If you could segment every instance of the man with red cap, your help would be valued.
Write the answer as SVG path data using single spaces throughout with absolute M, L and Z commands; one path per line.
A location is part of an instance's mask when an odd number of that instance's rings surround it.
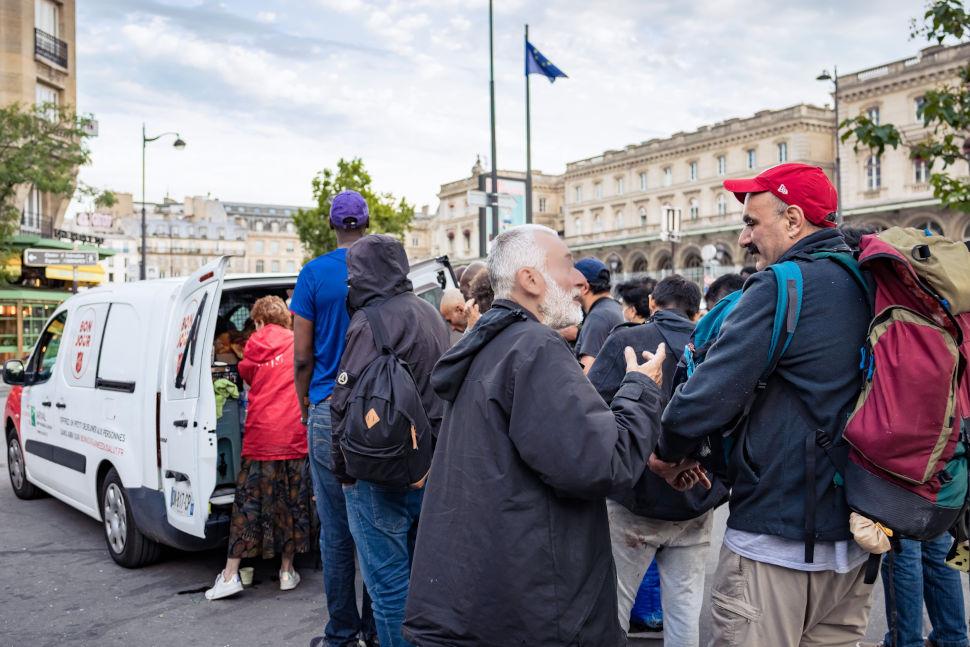
M 862 385 L 857 356 L 866 336 L 870 315 L 866 292 L 843 267 L 818 253 L 850 252 L 834 222 L 838 195 L 820 167 L 791 163 L 773 167 L 750 179 L 727 180 L 723 183 L 744 205 L 740 244 L 757 257 L 757 272 L 747 280 L 743 296 L 723 323 L 719 338 L 690 379 L 677 390 L 663 416 L 663 428 L 650 469 L 676 473 L 678 463 L 693 454 L 707 436 L 728 434 L 728 470 L 732 486 L 728 524 L 712 589 L 713 645 L 720 647 L 762 645 L 782 647 L 804 645 L 852 646 L 865 635 L 871 587 L 863 582 L 867 554 L 854 543 L 849 527 L 849 511 L 834 462 L 846 451 L 841 438 L 842 427 Z M 783 261 L 796 261 L 804 279 L 801 309 L 792 341 L 774 362 L 768 355 L 778 292 L 774 272 L 759 271 Z

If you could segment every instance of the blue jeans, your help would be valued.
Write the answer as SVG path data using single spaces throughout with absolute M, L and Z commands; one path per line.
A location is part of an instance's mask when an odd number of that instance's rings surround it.
M 884 642 L 889 647 L 923 647 L 923 605 L 924 601 L 933 628 L 929 636 L 935 647 L 968 647 L 967 627 L 964 617 L 963 589 L 959 572 L 946 566 L 944 562 L 953 540 L 947 532 L 934 539 L 923 542 L 901 539 L 902 551 L 895 554 L 892 560 L 885 555 L 882 564 L 882 577 L 885 594 L 887 620 L 890 624 Z M 893 619 L 892 598 L 889 582 L 892 573 L 898 643 L 893 642 Z
M 320 521 L 320 548 L 324 579 L 324 585 L 329 617 L 324 633 L 325 643 L 328 647 L 356 646 L 357 637 L 372 640 L 376 633 L 370 600 L 365 586 L 363 593 L 362 614 L 357 612 L 356 587 L 355 544 L 348 525 L 346 505 L 343 490 L 333 473 L 331 426 L 331 414 L 328 401 L 310 407 L 308 426 L 309 459 L 317 510 Z
M 419 516 L 423 497 L 423 489 L 419 490 L 386 488 L 366 481 L 358 481 L 352 485 L 344 487 L 350 528 L 358 547 L 364 580 L 373 597 L 373 610 L 381 647 L 406 647 L 410 645 L 401 634 L 409 585 L 409 579 Z

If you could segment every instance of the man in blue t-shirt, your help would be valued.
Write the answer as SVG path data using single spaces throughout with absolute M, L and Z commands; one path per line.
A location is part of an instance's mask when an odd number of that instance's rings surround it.
M 358 636 L 370 645 L 377 645 L 376 632 L 368 594 L 364 589 L 362 613 L 358 613 L 355 586 L 355 546 L 349 529 L 343 490 L 333 473 L 330 402 L 348 327 L 346 250 L 364 235 L 369 221 L 369 212 L 365 199 L 356 191 L 344 191 L 333 198 L 329 216 L 331 228 L 335 231 L 338 248 L 307 263 L 300 272 L 290 305 L 294 318 L 294 345 L 295 383 L 304 421 L 308 428 L 308 456 L 320 525 L 320 546 L 329 616 L 323 643 L 328 647 L 343 647 L 357 644 Z

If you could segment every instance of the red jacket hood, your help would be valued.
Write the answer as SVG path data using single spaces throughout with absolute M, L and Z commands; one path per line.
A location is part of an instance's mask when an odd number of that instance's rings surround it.
M 294 339 L 292 331 L 275 324 L 267 324 L 252 334 L 246 344 L 244 351 L 244 358 L 258 364 L 267 362 L 279 356 L 293 347 Z

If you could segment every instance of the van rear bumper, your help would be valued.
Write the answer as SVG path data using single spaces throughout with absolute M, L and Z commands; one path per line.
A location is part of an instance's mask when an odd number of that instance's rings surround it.
M 206 522 L 206 538 L 199 538 L 176 529 L 168 523 L 164 497 L 162 492 L 148 488 L 128 488 L 127 493 L 135 522 L 139 530 L 151 539 L 168 546 L 187 551 L 197 551 L 210 549 L 226 542 L 228 535 L 230 516 L 227 512 L 213 511 Z

